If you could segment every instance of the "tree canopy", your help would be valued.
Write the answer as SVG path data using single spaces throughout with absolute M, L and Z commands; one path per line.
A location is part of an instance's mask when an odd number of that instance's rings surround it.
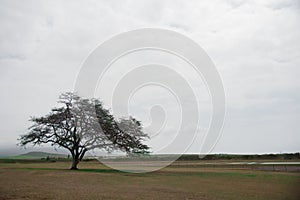
M 73 93 L 64 93 L 59 98 L 59 103 L 63 105 L 57 108 L 53 108 L 50 113 L 42 117 L 30 117 L 33 124 L 29 129 L 28 133 L 23 135 L 19 138 L 21 146 L 24 146 L 30 143 L 37 145 L 45 143 L 49 143 L 53 146 L 57 146 L 67 149 L 72 155 L 73 161 L 71 169 L 77 169 L 77 165 L 83 158 L 86 152 L 95 149 L 104 149 L 109 152 L 116 150 L 122 151 L 128 154 L 135 153 L 148 153 L 149 147 L 142 143 L 147 137 L 147 136 L 142 130 L 141 122 L 132 117 L 124 118 L 115 121 L 114 115 L 110 114 L 109 110 L 104 108 L 102 102 L 97 99 L 92 99 L 82 98 Z

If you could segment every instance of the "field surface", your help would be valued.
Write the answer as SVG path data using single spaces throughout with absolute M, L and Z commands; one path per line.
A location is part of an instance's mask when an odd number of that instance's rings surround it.
M 198 166 L 196 162 L 178 162 L 168 167 L 156 172 L 140 174 L 133 174 L 115 171 L 106 167 L 95 161 L 90 162 L 84 162 L 79 165 L 80 170 L 74 171 L 68 170 L 70 163 L 66 162 L 42 163 L 0 163 L 0 199 L 122 199 L 201 199 L 205 200 L 222 199 L 229 200 L 240 199 L 244 200 L 251 199 L 263 200 L 270 199 L 274 200 L 285 199 L 300 199 L 300 172 L 283 172 L 252 170 L 246 167 L 229 167 L 225 166 L 211 167 L 212 166 L 202 167 Z

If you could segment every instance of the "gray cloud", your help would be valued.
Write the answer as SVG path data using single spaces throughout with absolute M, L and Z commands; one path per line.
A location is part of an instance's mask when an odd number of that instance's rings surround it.
M 25 132 L 29 125 L 28 116 L 45 114 L 55 103 L 60 92 L 72 90 L 78 72 L 83 61 L 97 45 L 114 35 L 121 32 L 144 27 L 157 27 L 171 29 L 187 35 L 196 41 L 205 49 L 216 65 L 223 79 L 227 98 L 227 117 L 222 138 L 216 148 L 215 152 L 233 152 L 237 153 L 258 152 L 300 151 L 300 137 L 297 133 L 300 116 L 299 88 L 300 84 L 300 54 L 299 1 L 277 1 L 273 0 L 265 1 L 222 1 L 218 0 L 208 1 L 80 1 L 73 2 L 55 1 L 6 1 L 2 0 L 0 8 L 0 88 L 1 92 L 0 117 L 1 122 L 0 133 L 0 145 L 14 148 L 18 135 Z M 196 152 L 198 147 L 192 146 L 189 152 Z

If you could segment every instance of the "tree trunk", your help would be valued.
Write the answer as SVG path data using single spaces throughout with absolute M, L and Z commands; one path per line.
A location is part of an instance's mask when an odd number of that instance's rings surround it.
M 76 148 L 75 152 L 72 152 L 71 150 L 72 156 L 72 165 L 71 170 L 75 170 L 79 169 L 77 167 L 78 163 L 82 160 L 87 150 L 88 149 L 82 149 L 84 150 L 80 151 L 77 149 Z
M 73 158 L 71 170 L 77 170 L 78 169 L 77 166 L 79 162 L 78 158 Z

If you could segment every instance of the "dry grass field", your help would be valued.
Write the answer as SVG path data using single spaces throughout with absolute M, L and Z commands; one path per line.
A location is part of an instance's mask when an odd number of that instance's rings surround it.
M 239 199 L 259 199 L 263 200 L 270 199 L 274 200 L 285 199 L 300 199 L 300 173 L 264 171 L 260 171 L 243 168 L 230 168 L 220 167 L 216 168 L 208 167 L 191 167 L 184 164 L 177 163 L 162 170 L 156 172 L 140 174 L 134 174 L 119 172 L 108 168 L 95 161 L 91 162 L 84 162 L 79 165 L 80 170 L 76 171 L 68 170 L 70 163 L 66 162 L 44 163 L 0 163 L 0 199 L 202 199 L 206 200 L 215 199 L 226 199 L 230 200 Z

